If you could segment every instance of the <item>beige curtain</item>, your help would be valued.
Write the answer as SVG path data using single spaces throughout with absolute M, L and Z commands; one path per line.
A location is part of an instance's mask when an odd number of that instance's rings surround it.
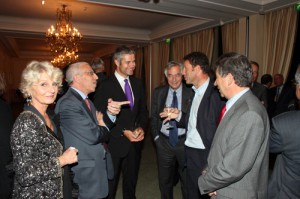
M 182 61 L 182 60 L 184 56 L 192 51 L 191 40 L 191 34 L 187 34 L 189 35 L 186 35 L 173 39 L 172 45 L 173 59 L 175 61 Z
M 151 89 L 150 84 L 151 82 L 150 77 L 151 79 L 150 70 L 150 53 L 149 49 L 150 47 L 149 45 L 143 48 L 144 52 L 144 57 L 145 73 L 145 89 L 147 101 L 147 107 L 150 107 L 150 87 Z
M 142 74 L 143 60 L 144 59 L 143 48 L 138 48 L 136 49 L 135 50 L 135 60 L 136 66 L 134 72 L 135 77 L 141 78 Z
M 233 52 L 237 52 L 238 50 L 239 29 L 239 22 L 237 21 L 234 22 L 226 24 L 221 27 L 222 35 L 222 39 L 223 53 Z
M 214 29 L 212 28 L 209 29 L 197 32 L 192 34 L 191 43 L 192 41 L 191 47 L 192 51 L 198 51 L 202 52 L 206 54 L 210 62 L 211 63 L 213 51 L 214 39 Z
M 164 69 L 168 62 L 169 62 L 170 50 L 170 44 L 166 43 L 165 41 L 161 41 L 160 43 L 159 41 L 158 58 L 158 66 L 157 66 L 155 71 L 152 71 L 152 76 L 157 76 L 156 80 L 157 79 L 160 81 L 158 85 L 161 85 L 165 84 L 166 82 L 165 83 Z M 152 85 L 157 85 L 154 81 Z M 155 88 L 156 86 L 152 87 Z
M 264 35 L 263 50 L 264 54 L 263 61 L 264 70 L 263 73 L 267 73 L 272 74 L 281 73 L 286 78 L 289 71 L 293 50 L 295 40 L 297 24 L 297 14 L 294 6 L 271 12 L 266 14 L 264 18 Z

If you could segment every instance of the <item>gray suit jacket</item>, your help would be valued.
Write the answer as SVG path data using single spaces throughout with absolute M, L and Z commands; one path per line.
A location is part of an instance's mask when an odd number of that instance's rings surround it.
M 272 175 L 269 182 L 268 191 L 268 198 L 273 199 L 300 198 L 300 146 L 299 148 L 300 140 L 300 111 L 294 111 L 281 114 L 273 118 L 272 121 L 273 127 L 272 125 L 270 136 L 270 153 L 279 153 L 277 156 Z
M 65 141 L 66 148 L 71 146 L 78 149 L 78 164 L 71 168 L 75 175 L 73 181 L 79 185 L 79 199 L 94 199 L 103 198 L 108 195 L 108 185 L 105 155 L 105 151 L 102 143 L 107 139 L 109 132 L 105 127 L 98 126 L 96 115 L 96 110 L 92 102 L 90 101 L 92 111 L 89 110 L 86 104 L 79 94 L 73 89 L 70 87 L 66 94 L 60 98 L 56 105 L 55 112 L 60 115 L 61 128 Z
M 269 121 L 266 110 L 258 99 L 249 90 L 230 108 L 223 118 L 218 127 L 212 144 L 208 159 L 208 166 L 204 175 L 200 176 L 198 182 L 199 188 L 202 194 L 217 191 L 217 195 L 211 198 L 261 199 L 265 199 L 267 195 L 268 165 L 269 157 L 268 145 L 269 131 Z

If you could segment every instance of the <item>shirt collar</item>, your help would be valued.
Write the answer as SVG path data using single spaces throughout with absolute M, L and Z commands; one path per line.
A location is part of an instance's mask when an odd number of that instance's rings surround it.
M 241 91 L 235 95 L 230 99 L 226 102 L 226 112 L 228 111 L 239 98 L 248 91 L 249 91 L 249 88 L 247 88 Z
M 114 72 L 116 73 L 114 73 L 116 77 L 119 82 L 124 82 L 125 79 L 128 79 L 129 81 L 129 76 L 126 78 L 125 78 L 122 76 L 116 71 Z
M 178 88 L 177 90 L 172 89 L 169 85 L 169 94 L 171 92 L 172 94 L 175 90 L 176 94 L 177 95 L 181 95 L 182 91 L 182 83 Z
M 83 98 L 81 99 L 85 99 L 89 97 L 84 94 L 84 93 L 77 89 L 73 87 L 70 87 L 73 89 Z
M 194 91 L 196 95 L 200 95 L 204 93 L 206 90 L 210 81 L 210 78 L 208 78 L 199 88 L 195 88 L 195 86 L 192 86 L 192 88 Z

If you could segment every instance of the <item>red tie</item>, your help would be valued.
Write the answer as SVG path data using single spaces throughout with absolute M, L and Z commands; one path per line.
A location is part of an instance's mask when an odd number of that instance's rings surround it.
M 220 114 L 218 121 L 218 125 L 220 123 L 223 117 L 225 112 L 226 112 L 226 106 L 225 104 L 222 108 L 222 109 L 220 113 Z
M 86 99 L 84 100 L 90 111 L 91 111 L 91 108 L 88 98 L 84 98 Z

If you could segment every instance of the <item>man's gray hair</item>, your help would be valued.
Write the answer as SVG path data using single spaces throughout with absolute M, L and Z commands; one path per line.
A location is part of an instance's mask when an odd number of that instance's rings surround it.
M 66 80 L 69 85 L 71 85 L 71 84 L 73 81 L 74 76 L 80 73 L 81 72 L 80 70 L 80 66 L 85 64 L 89 64 L 86 62 L 77 62 L 72 64 L 68 67 L 68 68 L 66 72 Z
M 104 69 L 104 62 L 100 57 L 96 57 L 92 60 L 91 65 L 92 69 L 95 71 L 97 69 Z
M 171 62 L 168 62 L 165 68 L 164 73 L 167 78 L 168 76 L 168 70 L 173 67 L 178 66 L 180 67 L 180 71 L 182 74 L 183 66 L 181 63 L 173 61 L 169 61 Z

